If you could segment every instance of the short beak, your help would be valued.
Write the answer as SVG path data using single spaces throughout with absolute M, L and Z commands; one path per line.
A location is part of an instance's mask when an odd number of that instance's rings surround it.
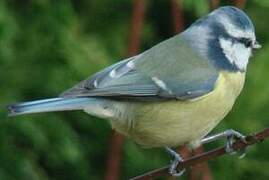
M 253 45 L 252 44 L 252 49 L 260 49 L 262 46 L 258 43 L 260 42 L 255 41 Z

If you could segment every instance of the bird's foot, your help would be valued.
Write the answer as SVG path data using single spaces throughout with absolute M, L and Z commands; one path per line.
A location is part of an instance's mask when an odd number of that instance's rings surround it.
M 184 169 L 180 171 L 177 170 L 178 163 L 179 165 L 183 160 L 183 159 L 180 154 L 179 154 L 170 148 L 169 147 L 165 147 L 166 151 L 171 155 L 172 155 L 173 159 L 171 162 L 169 170 L 169 173 L 173 176 L 178 177 L 183 175 L 185 171 L 185 169 Z
M 226 152 L 232 155 L 233 155 L 239 152 L 240 153 L 239 157 L 240 159 L 244 157 L 245 157 L 246 154 L 245 149 L 244 149 L 240 151 L 235 150 L 233 147 L 233 145 L 237 138 L 238 139 L 239 139 L 245 143 L 246 143 L 245 136 L 238 132 L 234 130 L 230 129 L 230 130 L 225 131 L 227 139 L 226 146 L 225 148 Z

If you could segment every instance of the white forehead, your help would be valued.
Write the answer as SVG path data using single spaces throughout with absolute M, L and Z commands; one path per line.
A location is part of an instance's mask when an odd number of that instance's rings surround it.
M 245 38 L 249 39 L 256 40 L 255 34 L 253 30 L 251 29 L 243 29 L 239 28 L 235 25 L 234 24 L 229 16 L 223 13 L 219 16 L 216 17 L 218 17 L 218 21 L 222 24 L 228 34 L 233 37 L 240 38 Z M 210 15 L 212 15 L 216 13 L 216 12 L 213 11 Z

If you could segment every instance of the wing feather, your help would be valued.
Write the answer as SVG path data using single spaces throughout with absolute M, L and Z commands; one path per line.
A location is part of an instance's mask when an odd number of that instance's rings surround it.
M 206 94 L 213 90 L 219 73 L 209 60 L 203 59 L 192 52 L 188 46 L 184 44 L 184 40 L 177 36 L 172 38 L 159 44 L 147 51 L 141 54 L 119 62 L 97 73 L 91 77 L 81 82 L 72 88 L 64 92 L 60 96 L 82 97 L 84 96 L 105 97 L 118 98 L 127 97 L 141 99 L 175 99 L 183 100 L 192 99 Z

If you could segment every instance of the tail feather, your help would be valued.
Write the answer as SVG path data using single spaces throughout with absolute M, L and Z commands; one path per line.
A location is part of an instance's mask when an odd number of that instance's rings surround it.
M 81 97 L 79 98 L 55 98 L 26 102 L 10 105 L 7 107 L 9 116 L 13 116 L 25 114 L 35 113 L 46 112 L 58 111 L 77 110 L 81 110 L 85 108 L 88 104 L 92 103 L 91 98 Z

